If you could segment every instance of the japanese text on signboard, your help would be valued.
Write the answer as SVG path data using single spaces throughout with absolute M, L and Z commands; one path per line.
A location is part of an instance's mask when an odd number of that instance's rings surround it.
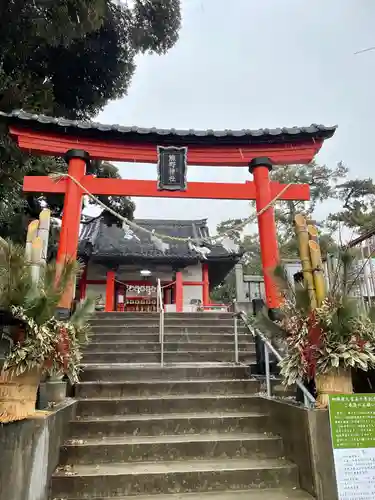
M 183 147 L 179 148 L 175 147 L 164 147 L 158 146 L 158 190 L 168 190 L 181 191 L 186 190 L 186 170 L 187 164 L 186 160 L 187 154 L 187 148 Z
M 329 403 L 331 430 L 336 479 L 337 483 L 338 500 L 372 500 L 375 496 L 375 394 L 344 394 L 342 395 L 331 395 Z

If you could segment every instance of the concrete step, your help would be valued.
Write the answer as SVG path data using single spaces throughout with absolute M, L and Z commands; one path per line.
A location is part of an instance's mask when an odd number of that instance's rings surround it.
M 117 333 L 115 329 L 114 331 L 101 331 L 100 333 L 94 332 L 90 334 L 90 343 L 125 342 L 125 343 L 132 342 L 146 343 L 149 342 L 155 343 L 159 343 L 159 332 L 145 333 Z
M 134 338 L 130 341 L 109 342 L 104 338 L 104 342 L 92 341 L 83 349 L 83 353 L 108 352 L 125 352 L 142 351 L 151 352 L 153 351 L 160 352 L 160 342 L 145 342 L 134 340 Z
M 185 313 L 177 313 L 165 312 L 165 318 L 176 318 L 185 319 L 189 318 L 208 319 L 210 318 L 215 319 L 219 319 L 234 318 L 234 313 L 225 311 L 208 311 L 201 312 L 197 312 Z
M 212 459 L 210 460 L 194 460 L 163 462 L 117 463 L 98 465 L 78 465 L 57 471 L 52 478 L 52 498 L 76 497 L 78 499 L 88 499 L 92 497 L 114 497 L 134 495 L 218 491 L 223 491 L 232 489 L 241 490 L 278 487 L 283 486 L 290 489 L 298 485 L 298 476 L 297 469 L 293 464 L 281 459 Z
M 181 318 L 169 317 L 167 314 L 165 317 L 165 325 L 179 326 L 179 325 L 183 326 L 198 325 L 214 325 L 219 323 L 220 325 L 227 326 L 234 328 L 234 318 L 230 316 L 225 318 L 213 318 L 207 315 L 199 318 L 197 317 L 187 317 L 183 319 Z M 236 322 L 238 326 L 242 326 L 240 322 Z
M 116 415 L 157 414 L 189 412 L 202 412 L 235 411 L 259 411 L 261 403 L 258 398 L 251 395 L 219 395 L 198 394 L 194 395 L 178 395 L 156 396 L 136 396 L 114 399 L 108 398 L 82 399 L 78 400 L 77 415 L 82 417 Z
M 91 365 L 87 366 L 83 365 L 83 371 L 80 375 L 80 381 L 110 381 L 125 380 L 129 381 L 172 380 L 183 380 L 216 379 L 220 380 L 249 378 L 250 372 L 249 367 L 228 365 L 223 364 L 211 366 L 166 366 L 162 367 L 158 366 L 145 366 L 141 368 L 138 366 L 112 365 L 108 364 L 99 366 Z
M 234 337 L 232 342 L 195 342 L 191 341 L 183 342 L 164 342 L 164 348 L 165 352 L 174 351 L 186 352 L 193 351 L 207 352 L 216 351 L 229 351 L 234 350 L 235 346 Z M 240 351 L 252 352 L 255 353 L 255 344 L 251 338 L 248 342 L 238 342 L 238 347 Z
M 164 313 L 164 318 L 166 322 L 173 322 L 181 324 L 192 322 L 198 323 L 203 322 L 213 322 L 217 321 L 230 322 L 234 323 L 234 317 L 232 313 L 213 313 L 209 314 L 205 313 L 185 313 L 181 314 L 169 313 Z M 89 321 L 114 321 L 126 323 L 133 323 L 139 321 L 145 322 L 158 321 L 160 317 L 160 313 L 123 313 L 119 312 L 117 313 L 103 313 L 97 314 Z M 239 325 L 242 321 L 238 321 Z
M 144 351 L 134 352 L 118 352 L 85 352 L 83 356 L 83 363 L 90 363 L 155 363 L 160 362 L 161 358 L 160 352 L 148 352 Z M 235 356 L 234 349 L 228 351 L 192 351 L 188 352 L 180 351 L 164 351 L 164 361 L 173 363 L 184 362 L 235 362 Z M 254 364 L 256 360 L 254 352 L 239 351 L 239 361 L 248 364 Z
M 177 327 L 188 327 L 211 326 L 220 325 L 227 328 L 234 328 L 234 321 L 232 318 L 228 319 L 213 319 L 215 318 L 203 319 L 193 318 L 186 320 L 165 317 L 164 322 L 166 326 Z M 121 326 L 129 328 L 140 328 L 143 326 L 158 326 L 160 318 L 143 319 L 129 319 L 125 321 L 120 318 L 116 319 L 91 319 L 90 324 L 94 326 L 112 325 L 113 326 Z M 246 328 L 243 323 L 238 322 L 237 325 L 240 328 Z
M 84 353 L 105 352 L 121 352 L 144 351 L 148 352 L 155 351 L 160 352 L 160 342 L 143 342 L 135 340 L 131 342 L 125 342 L 121 341 L 117 342 L 90 342 L 84 349 Z M 229 351 L 234 349 L 234 341 L 230 342 L 164 342 L 164 348 L 165 352 L 170 351 L 180 351 L 182 352 L 197 351 L 205 352 L 210 351 Z M 250 338 L 249 341 L 239 343 L 239 351 L 255 352 L 255 344 Z
M 152 318 L 150 317 L 158 318 L 160 313 L 156 312 L 120 312 L 116 311 L 112 312 L 106 312 L 102 311 L 104 312 L 96 312 L 94 316 L 95 319 L 114 318 Z
M 118 320 L 117 321 L 111 320 L 91 320 L 90 323 L 91 328 L 95 331 L 106 329 L 112 329 L 117 330 L 122 332 L 129 331 L 140 331 L 144 330 L 148 331 L 154 329 L 159 331 L 159 320 L 155 320 L 148 322 L 135 322 L 131 323 L 125 322 Z
M 112 415 L 101 417 L 79 417 L 70 423 L 70 438 L 77 439 L 101 437 L 132 436 L 155 436 L 177 434 L 187 435 L 194 434 L 226 433 L 233 432 L 265 432 L 269 430 L 268 416 L 261 412 L 235 412 L 212 412 L 208 414 L 203 412 L 191 413 L 170 413 L 155 415 L 136 415 L 122 416 Z
M 313 500 L 313 498 L 305 492 L 295 488 L 293 489 L 285 489 L 273 488 L 271 489 L 263 489 L 243 490 L 241 491 L 235 490 L 207 492 L 175 494 L 169 494 L 165 495 L 161 494 L 155 495 L 142 495 L 121 497 L 115 496 L 116 500 Z M 108 498 L 88 497 L 88 500 L 113 500 L 114 497 Z M 65 499 L 68 500 L 78 500 L 77 497 Z
M 200 319 L 211 318 L 212 320 L 221 319 L 233 318 L 233 313 L 229 312 L 200 312 L 182 313 L 178 313 L 166 312 L 164 317 L 168 319 L 168 318 L 184 320 L 191 318 L 196 318 Z M 96 312 L 94 318 L 98 319 L 111 318 L 121 318 L 125 319 L 130 318 L 130 319 L 134 318 L 136 319 L 141 318 L 159 318 L 160 313 L 156 312 Z
M 236 394 L 253 394 L 260 392 L 261 384 L 259 380 L 252 379 L 226 380 L 207 380 L 183 381 L 165 381 L 153 379 L 149 381 L 136 381 L 130 382 L 126 381 L 100 382 L 82 382 L 75 385 L 75 396 L 82 399 L 93 398 L 119 398 L 127 396 L 169 395 L 176 394 Z
M 119 352 L 85 352 L 83 355 L 83 363 L 91 363 L 95 364 L 106 363 L 160 363 L 161 357 L 160 352 L 148 352 L 144 351 L 136 352 Z
M 201 323 L 195 324 L 173 324 L 165 323 L 165 333 L 227 333 L 232 334 L 234 333 L 234 329 L 233 325 L 224 325 L 219 322 L 214 323 L 204 324 Z M 95 333 L 109 332 L 118 333 L 131 333 L 135 334 L 140 333 L 152 333 L 159 332 L 159 323 L 151 324 L 141 324 L 134 325 L 119 323 L 117 324 L 113 322 L 109 323 L 104 323 L 96 324 L 91 324 L 92 331 Z M 249 331 L 244 328 L 238 328 L 239 333 L 245 334 Z
M 159 343 L 159 332 L 145 333 L 134 332 L 132 333 L 120 333 L 116 331 L 107 331 L 95 332 L 90 336 L 91 342 L 95 343 L 108 342 L 139 342 L 141 343 L 150 342 Z M 182 333 L 175 333 L 165 332 L 165 342 L 177 343 L 188 342 L 194 343 L 198 342 L 211 343 L 230 343 L 234 346 L 234 333 L 229 334 L 221 333 L 217 334 L 211 333 L 190 333 L 186 334 Z M 239 343 L 254 342 L 254 337 L 249 334 L 238 334 Z
M 283 454 L 283 450 L 281 438 L 260 433 L 243 434 L 239 433 L 216 434 L 212 433 L 204 435 L 199 434 L 195 435 L 132 436 L 120 437 L 107 437 L 99 439 L 91 438 L 84 440 L 71 440 L 66 442 L 62 448 L 60 456 L 60 465 L 77 465 L 100 464 L 118 462 L 138 462 L 147 461 L 151 462 L 188 460 L 193 459 L 197 460 L 219 458 L 223 459 L 242 458 L 280 458 Z

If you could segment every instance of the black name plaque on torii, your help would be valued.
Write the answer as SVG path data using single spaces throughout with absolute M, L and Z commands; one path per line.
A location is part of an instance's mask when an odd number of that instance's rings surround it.
M 158 158 L 157 168 L 158 178 L 158 190 L 179 191 L 185 191 L 187 187 L 187 147 L 177 147 L 171 146 L 169 147 L 157 146 Z

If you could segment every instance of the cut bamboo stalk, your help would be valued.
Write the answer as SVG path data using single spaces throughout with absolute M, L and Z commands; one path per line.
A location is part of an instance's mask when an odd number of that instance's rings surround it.
M 309 240 L 309 246 L 310 258 L 312 266 L 316 298 L 318 307 L 321 305 L 326 296 L 326 285 L 323 265 L 320 246 L 318 240 L 318 230 L 315 225 L 309 224 L 307 230 L 308 228 Z
M 39 282 L 40 276 L 41 261 L 42 249 L 42 241 L 40 237 L 36 237 L 33 241 L 32 245 L 31 258 L 31 272 L 32 281 L 35 285 Z
M 367 257 L 369 261 L 370 275 L 370 279 L 372 287 L 372 291 L 371 296 L 374 297 L 375 297 L 375 278 L 373 260 L 373 254 L 369 246 L 367 246 Z
M 328 260 L 325 260 L 323 263 L 323 270 L 325 279 L 326 289 L 327 293 L 329 291 L 331 286 L 330 281 L 330 277 L 328 264 Z
M 41 261 L 42 265 L 45 265 L 47 260 L 47 256 L 49 237 L 50 226 L 51 216 L 51 211 L 48 209 L 43 209 L 39 217 L 39 225 L 38 229 L 37 236 L 41 238 L 42 242 L 42 250 Z
M 0 249 L 5 252 L 7 252 L 9 249 L 9 245 L 7 241 L 1 237 L 0 238 Z
M 316 227 L 314 225 L 310 224 L 307 227 L 308 232 L 309 234 L 309 238 L 310 240 L 318 242 L 318 231 Z
M 29 223 L 28 228 L 26 240 L 25 255 L 26 260 L 30 262 L 32 258 L 32 245 L 34 240 L 37 236 L 39 224 L 39 220 L 33 220 L 33 221 Z
M 308 244 L 310 253 L 311 263 L 313 271 L 313 277 L 314 281 L 316 298 L 317 306 L 320 307 L 322 303 L 326 296 L 326 292 L 325 281 L 321 256 L 320 247 L 316 241 L 310 240 Z
M 302 214 L 295 215 L 295 230 L 298 241 L 299 253 L 301 262 L 305 285 L 307 287 L 309 296 L 310 304 L 311 309 L 315 309 L 317 304 L 315 291 L 314 282 L 312 271 L 312 267 L 310 258 L 309 245 L 309 237 L 305 218 Z
M 367 296 L 367 300 L 368 306 L 372 307 L 371 306 L 372 304 L 371 297 L 371 293 L 369 281 L 368 276 L 368 268 L 369 264 L 368 263 L 368 259 L 365 258 L 365 255 L 364 250 L 362 245 L 361 243 L 360 249 L 361 253 L 362 263 L 363 279 L 366 291 Z

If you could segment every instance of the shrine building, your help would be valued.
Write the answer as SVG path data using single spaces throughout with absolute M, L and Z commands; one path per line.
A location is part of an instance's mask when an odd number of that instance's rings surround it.
M 220 306 L 210 304 L 210 290 L 223 281 L 226 276 L 239 260 L 241 256 L 240 250 L 227 249 L 221 244 L 217 243 L 206 248 L 207 253 L 203 253 L 186 241 L 168 241 L 168 248 L 163 251 L 153 240 L 149 232 L 153 230 L 157 234 L 192 240 L 207 240 L 210 236 L 206 220 L 134 220 L 136 224 L 147 231 L 125 228 L 114 223 L 110 225 L 102 216 L 84 225 L 80 235 L 78 257 L 86 263 L 85 270 L 77 288 L 76 299 L 81 299 L 86 296 L 99 297 L 106 312 L 121 311 L 154 312 L 157 306 L 157 280 L 160 279 L 163 290 L 163 300 L 166 312 L 192 312 L 203 309 L 208 310 Z

